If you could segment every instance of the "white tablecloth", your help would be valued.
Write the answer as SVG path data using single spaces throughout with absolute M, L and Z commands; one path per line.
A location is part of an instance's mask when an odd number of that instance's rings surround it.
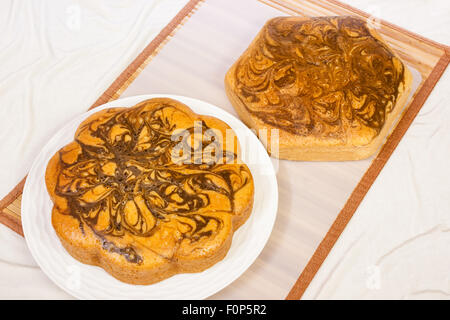
M 26 173 L 41 145 L 64 123 L 75 115 L 86 110 L 143 48 L 182 7 L 187 0 L 121 1 L 73 1 L 0 2 L 0 24 L 4 32 L 0 40 L 0 144 L 2 155 L 0 162 L 0 197 L 4 196 Z M 447 165 L 450 154 L 450 110 L 449 106 L 450 74 L 447 70 L 392 157 L 371 189 L 305 294 L 305 298 L 446 298 L 450 296 L 450 172 Z M 70 298 L 47 278 L 35 264 L 28 251 L 24 239 L 0 224 L 0 298 Z M 450 6 L 447 0 L 349 0 L 348 3 L 422 35 L 446 44 L 450 43 Z

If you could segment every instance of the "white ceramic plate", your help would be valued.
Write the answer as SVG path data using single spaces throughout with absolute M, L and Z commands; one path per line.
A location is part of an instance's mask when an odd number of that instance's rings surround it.
M 32 166 L 25 184 L 22 201 L 22 223 L 26 241 L 34 258 L 49 278 L 70 294 L 81 299 L 203 299 L 224 288 L 246 271 L 259 255 L 269 238 L 277 214 L 278 191 L 275 173 L 270 159 L 263 146 L 257 138 L 241 121 L 218 107 L 199 100 L 181 96 L 163 95 L 144 95 L 115 100 L 79 116 L 58 131 L 42 149 Z M 243 150 L 242 158 L 252 172 L 255 188 L 253 212 L 247 222 L 234 234 L 232 245 L 226 257 L 212 267 L 200 273 L 186 274 L 179 274 L 155 284 L 146 286 L 126 284 L 115 279 L 101 268 L 82 264 L 70 256 L 62 246 L 51 224 L 51 210 L 53 205 L 46 190 L 44 177 L 47 164 L 52 155 L 65 145 L 73 140 L 76 129 L 81 122 L 93 113 L 106 108 L 132 106 L 146 99 L 156 97 L 169 97 L 183 102 L 198 114 L 211 115 L 224 121 L 236 131 Z

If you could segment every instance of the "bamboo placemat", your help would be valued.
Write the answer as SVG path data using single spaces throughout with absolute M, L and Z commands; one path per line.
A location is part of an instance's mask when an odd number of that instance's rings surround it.
M 288 299 L 296 299 L 300 298 L 354 213 L 372 184 L 389 158 L 449 63 L 449 49 L 445 46 L 419 36 L 379 19 L 379 31 L 391 46 L 410 65 L 420 72 L 422 81 L 411 102 L 394 130 L 354 190 L 324 238 L 287 296 Z M 192 14 L 201 3 L 201 0 L 191 0 L 177 15 L 112 84 L 94 104 L 92 108 L 118 98 L 130 84 L 142 71 L 163 46 Z M 342 15 L 349 14 L 358 15 L 365 18 L 371 18 L 368 14 L 334 0 L 310 0 L 306 1 L 294 0 L 259 0 L 263 4 L 275 8 L 281 12 L 289 14 L 315 16 L 324 15 Z M 21 195 L 25 178 L 0 202 L 0 221 L 15 231 L 23 235 L 20 220 L 20 209 Z

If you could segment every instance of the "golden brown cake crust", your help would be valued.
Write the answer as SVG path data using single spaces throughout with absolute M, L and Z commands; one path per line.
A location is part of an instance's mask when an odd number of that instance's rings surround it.
M 376 32 L 361 19 L 349 16 L 307 18 L 297 17 L 279 17 L 268 21 L 247 49 L 230 69 L 225 78 L 225 86 L 228 97 L 242 119 L 250 127 L 256 129 L 279 129 L 279 153 L 274 155 L 282 159 L 301 160 L 352 160 L 365 158 L 373 154 L 383 142 L 407 99 L 411 83 L 411 73 Z M 273 151 L 270 136 L 269 132 L 268 151 Z
M 115 108 L 99 111 L 81 123 L 76 132 L 74 141 L 59 150 L 49 161 L 46 172 L 46 185 L 54 205 L 52 213 L 52 224 L 63 245 L 72 256 L 84 263 L 100 266 L 119 280 L 134 284 L 152 284 L 178 273 L 202 271 L 223 259 L 230 247 L 234 231 L 246 221 L 252 210 L 254 189 L 252 176 L 247 166 L 239 161 L 237 137 L 232 143 L 222 139 L 230 128 L 224 122 L 212 117 L 198 115 L 182 103 L 168 98 L 154 98 L 130 108 Z

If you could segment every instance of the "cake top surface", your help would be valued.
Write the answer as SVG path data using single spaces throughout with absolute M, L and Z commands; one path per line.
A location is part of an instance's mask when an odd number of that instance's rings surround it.
M 237 213 L 249 198 L 244 197 L 236 198 L 236 193 L 244 187 L 252 183 L 252 177 L 246 165 L 239 162 L 235 146 L 227 145 L 215 134 L 222 133 L 228 126 L 211 117 L 199 117 L 188 108 L 175 100 L 167 99 L 151 99 L 131 108 L 106 109 L 92 115 L 79 126 L 73 142 L 67 145 L 58 152 L 58 166 L 48 167 L 47 178 L 54 180 L 55 189 L 49 190 L 57 210 L 78 220 L 81 231 L 85 233 L 87 227 L 100 240 L 104 249 L 122 255 L 128 262 L 140 264 L 143 258 L 136 251 L 133 245 L 118 245 L 118 239 L 155 238 L 152 250 L 168 257 L 174 254 L 174 248 L 168 249 L 172 240 L 172 247 L 180 247 L 182 242 L 191 244 L 216 236 L 229 216 Z M 214 125 L 214 129 L 207 126 Z
M 235 84 L 235 92 L 249 113 L 264 123 L 296 135 L 310 135 L 322 137 L 342 137 L 348 128 L 368 128 L 372 135 L 377 136 L 385 122 L 387 115 L 395 106 L 404 77 L 404 66 L 385 43 L 361 19 L 348 16 L 307 18 L 295 17 L 282 17 L 269 20 L 249 48 L 235 64 L 233 77 Z

